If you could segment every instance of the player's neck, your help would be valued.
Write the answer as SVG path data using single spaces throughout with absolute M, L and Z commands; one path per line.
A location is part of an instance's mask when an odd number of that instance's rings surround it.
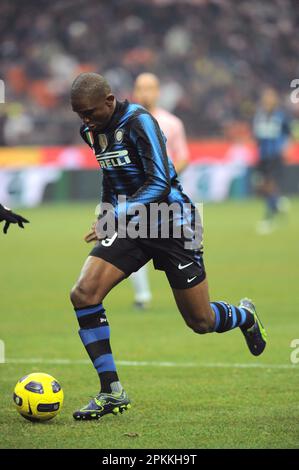
M 147 109 L 149 112 L 149 113 L 153 114 L 157 111 L 157 107 L 158 108 L 156 104 L 155 105 L 149 106 L 148 105 Z
M 114 113 L 116 108 L 117 102 L 116 98 L 114 98 L 114 101 L 112 106 L 112 110 L 110 118 L 112 117 Z
M 111 122 L 113 118 L 116 111 L 117 103 L 117 102 L 116 98 L 115 98 L 111 108 L 111 113 L 107 123 L 105 126 L 105 127 L 109 126 L 109 125 Z

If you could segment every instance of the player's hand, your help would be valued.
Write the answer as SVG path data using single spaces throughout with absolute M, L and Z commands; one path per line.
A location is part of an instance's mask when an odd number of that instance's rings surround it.
M 101 218 L 102 220 L 102 216 L 98 216 L 100 217 L 92 224 L 91 229 L 85 236 L 84 239 L 86 243 L 89 243 L 94 241 L 103 240 L 109 236 L 113 236 L 116 230 L 115 229 L 115 216 L 114 212 L 110 212 L 109 214 L 105 214 L 105 218 L 104 225 L 108 225 L 108 226 L 104 231 L 102 225 L 100 221 Z
M 106 237 L 102 236 L 104 237 L 100 237 L 98 232 L 96 230 L 96 225 L 97 221 L 96 221 L 92 224 L 91 229 L 85 236 L 84 239 L 86 243 L 89 243 L 97 241 L 102 239 Z
M 20 215 L 16 214 L 10 210 L 11 209 L 6 208 L 0 204 L 0 222 L 4 221 L 5 219 L 5 224 L 3 230 L 4 234 L 7 234 L 10 224 L 18 224 L 19 228 L 24 228 L 24 224 L 29 222 L 29 221 Z
M 91 243 L 92 241 L 96 241 L 98 240 L 97 235 L 95 230 L 96 222 L 94 222 L 91 227 L 91 230 L 85 235 L 84 239 L 86 243 Z

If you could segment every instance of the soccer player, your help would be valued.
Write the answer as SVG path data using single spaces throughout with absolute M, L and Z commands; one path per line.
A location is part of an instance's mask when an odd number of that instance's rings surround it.
M 158 102 L 160 94 L 160 83 L 158 77 L 151 73 L 142 73 L 137 77 L 135 82 L 133 96 L 137 103 L 146 108 L 149 112 L 157 121 L 166 138 L 166 148 L 168 156 L 170 157 L 175 167 L 177 174 L 181 173 L 187 165 L 189 160 L 189 153 L 184 125 L 182 121 L 177 116 L 158 106 Z
M 24 228 L 24 223 L 29 223 L 29 221 L 20 215 L 16 214 L 9 209 L 0 204 L 0 222 L 5 221 L 5 226 L 4 224 L 3 232 L 6 234 L 9 228 L 10 224 L 18 224 L 19 227 Z
M 108 413 L 119 413 L 130 407 L 130 400 L 119 379 L 110 344 L 110 330 L 103 302 L 107 294 L 120 282 L 152 259 L 156 269 L 163 270 L 167 277 L 178 308 L 186 323 L 195 333 L 202 334 L 216 332 L 221 333 L 239 327 L 252 354 L 258 357 L 266 347 L 266 333 L 257 315 L 254 304 L 249 299 L 242 299 L 238 307 L 224 301 L 210 302 L 207 281 L 200 239 L 190 248 L 189 240 L 194 240 L 200 229 L 195 208 L 179 183 L 172 163 L 167 155 L 164 137 L 155 118 L 144 108 L 139 105 L 117 101 L 106 79 L 96 73 L 82 73 L 73 82 L 71 92 L 72 109 L 83 121 L 80 131 L 84 140 L 91 148 L 103 171 L 103 182 L 102 203 L 110 203 L 113 209 L 104 214 L 89 236 L 90 240 L 98 240 L 84 264 L 80 275 L 71 292 L 71 299 L 80 326 L 79 335 L 98 374 L 101 388 L 97 396 L 86 405 L 75 411 L 73 415 L 76 420 L 97 419 Z M 162 202 L 168 207 L 175 202 L 183 209 L 180 221 L 169 210 L 169 225 L 181 224 L 183 230 L 180 237 L 155 237 L 151 235 L 152 225 L 162 220 L 150 220 L 150 236 L 135 238 L 125 231 L 125 236 L 117 236 L 124 219 L 127 229 L 136 208 L 146 208 L 147 216 L 154 204 Z M 118 224 L 116 230 L 104 238 L 104 230 L 100 220 L 109 216 Z M 120 195 L 126 196 L 126 203 L 120 202 Z
M 261 97 L 261 104 L 254 117 L 253 126 L 253 133 L 257 143 L 259 160 L 257 169 L 261 176 L 261 182 L 259 186 L 259 190 L 265 198 L 266 209 L 264 218 L 257 226 L 257 231 L 261 234 L 265 234 L 270 233 L 273 229 L 273 220 L 280 210 L 284 211 L 285 203 L 286 199 L 281 198 L 280 188 L 283 177 L 283 156 L 285 148 L 288 143 L 288 139 L 290 134 L 290 126 L 286 115 L 279 105 L 279 97 L 276 91 L 271 88 L 267 88 L 263 93 Z
M 158 106 L 158 102 L 160 95 L 160 83 L 158 77 L 151 73 L 142 73 L 136 77 L 134 88 L 133 96 L 137 103 L 146 108 L 157 121 L 166 138 L 166 147 L 167 153 L 174 164 L 177 174 L 181 173 L 187 165 L 189 160 L 189 153 L 185 131 L 183 123 L 178 117 Z M 147 265 L 144 265 L 141 269 L 131 275 L 130 279 L 133 285 L 135 296 L 135 307 L 142 311 L 147 308 L 152 296 L 149 283 Z

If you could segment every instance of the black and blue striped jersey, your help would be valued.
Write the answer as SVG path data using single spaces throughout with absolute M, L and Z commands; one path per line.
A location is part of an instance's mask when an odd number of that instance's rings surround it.
M 270 113 L 268 113 L 262 109 L 259 109 L 254 116 L 253 127 L 253 132 L 257 142 L 259 154 L 259 157 L 262 161 L 280 157 L 289 137 L 290 131 L 290 123 L 286 114 L 280 109 L 276 109 Z
M 117 205 L 117 197 L 121 195 L 127 197 L 126 209 L 131 211 L 135 205 L 165 202 L 170 205 L 175 202 L 180 204 L 189 203 L 194 208 L 188 196 L 184 194 L 183 189 L 179 181 L 173 164 L 167 155 L 165 143 L 166 139 L 155 118 L 144 108 L 140 105 L 117 101 L 115 110 L 106 128 L 99 132 L 91 131 L 87 125 L 82 125 L 80 131 L 82 138 L 92 149 L 103 173 L 102 202 L 107 202 L 113 204 L 119 214 L 120 209 Z M 186 217 L 190 218 L 190 212 L 182 217 L 181 224 L 186 223 Z

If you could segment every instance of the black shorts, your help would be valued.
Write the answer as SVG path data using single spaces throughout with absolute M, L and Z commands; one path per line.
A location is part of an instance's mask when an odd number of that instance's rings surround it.
M 127 278 L 133 272 L 137 271 L 152 258 L 155 269 L 164 271 L 172 288 L 179 289 L 184 289 L 193 287 L 203 281 L 206 276 L 202 249 L 192 249 L 186 248 L 184 238 L 178 238 L 158 239 L 140 238 L 133 239 L 129 238 L 120 238 L 116 237 L 112 244 L 107 245 L 106 239 L 97 243 L 90 253 L 91 256 L 99 257 L 112 264 L 124 272 Z
M 257 166 L 257 171 L 267 180 L 272 180 L 276 182 L 279 186 L 282 181 L 283 177 L 283 168 L 284 170 L 283 160 L 281 156 L 276 156 L 268 159 L 260 160 L 260 161 Z

